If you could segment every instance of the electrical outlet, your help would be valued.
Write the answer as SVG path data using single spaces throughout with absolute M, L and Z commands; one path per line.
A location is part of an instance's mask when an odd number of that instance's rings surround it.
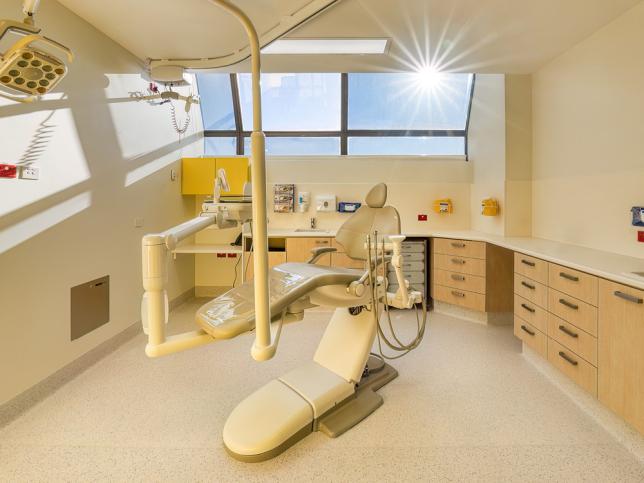
M 417 216 L 418 221 L 427 221 L 428 217 L 427 214 L 418 214 L 418 218 Z
M 140 228 L 144 226 L 144 219 L 142 218 L 135 218 L 134 221 L 134 225 L 136 228 Z
M 20 174 L 21 179 L 32 180 L 38 180 L 39 178 L 39 168 L 31 166 L 26 166 L 21 169 L 21 176 Z
M 17 167 L 16 165 L 8 164 L 0 164 L 0 178 L 16 178 L 17 174 Z
M 177 177 L 177 173 L 175 169 L 171 169 L 170 172 L 170 177 L 171 181 L 176 181 Z

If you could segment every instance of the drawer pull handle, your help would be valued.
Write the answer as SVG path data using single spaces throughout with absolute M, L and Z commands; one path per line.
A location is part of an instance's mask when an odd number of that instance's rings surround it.
M 564 299 L 559 299 L 559 302 L 563 305 L 569 308 L 574 310 L 578 310 L 579 308 L 579 306 Z
M 528 329 L 525 325 L 521 325 L 521 329 L 525 332 L 529 334 L 531 336 L 535 336 L 535 332 L 532 331 Z
M 536 287 L 535 286 L 528 283 L 524 281 L 522 281 L 521 284 L 525 287 L 531 290 L 535 290 Z
M 578 282 L 579 281 L 579 277 L 563 272 L 560 272 L 559 275 L 563 278 L 574 282 Z
M 465 281 L 465 277 L 461 275 L 453 274 L 452 273 L 451 277 L 453 280 L 458 281 Z
M 571 337 L 576 338 L 580 337 L 579 336 L 578 334 L 571 331 L 569 329 L 562 325 L 560 325 L 558 329 Z
M 521 262 L 522 263 L 526 265 L 531 267 L 535 267 L 536 265 L 536 263 L 525 259 L 522 259 Z
M 532 313 L 535 313 L 536 311 L 534 308 L 530 307 L 529 306 L 525 304 L 521 304 L 521 307 L 528 311 Z
M 620 291 L 616 291 L 615 290 L 614 295 L 627 301 L 638 304 L 643 304 L 644 300 L 641 298 L 636 297 L 632 295 Z
M 321 245 L 325 245 L 329 243 L 328 241 L 322 240 L 319 240 L 315 241 L 316 244 Z
M 565 353 L 562 351 L 561 350 L 558 354 L 558 355 L 569 363 L 574 366 L 577 366 L 579 362 L 571 358 Z
M 451 245 L 452 247 L 459 248 L 465 248 L 466 246 L 466 244 L 461 242 L 452 242 Z
M 455 296 L 458 297 L 464 298 L 465 296 L 465 294 L 461 292 L 455 291 L 450 292 Z
M 466 260 L 453 258 L 451 259 L 452 263 L 457 264 L 463 265 L 467 262 L 465 261 Z

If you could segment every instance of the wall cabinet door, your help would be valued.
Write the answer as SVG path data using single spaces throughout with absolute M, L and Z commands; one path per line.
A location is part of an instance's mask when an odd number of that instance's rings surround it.
M 268 257 L 269 269 L 273 267 L 286 262 L 286 252 L 270 252 L 269 250 Z M 246 267 L 245 281 L 253 279 L 254 271 L 253 263 L 254 263 L 253 257 L 253 253 L 249 252 L 245 253 L 244 263 Z
M 286 240 L 286 254 L 288 262 L 295 262 L 304 263 L 308 261 L 312 255 L 311 251 L 313 248 L 324 247 L 331 247 L 331 238 L 327 237 L 314 238 L 308 237 L 293 237 Z M 331 259 L 330 254 L 325 254 L 315 263 L 319 265 L 330 266 L 331 264 Z
M 636 428 L 640 433 L 644 434 L 644 292 L 606 280 L 600 280 L 599 296 L 598 373 L 598 396 L 600 401 Z

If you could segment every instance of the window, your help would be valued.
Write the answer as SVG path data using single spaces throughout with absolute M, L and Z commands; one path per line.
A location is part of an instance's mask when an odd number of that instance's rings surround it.
M 268 155 L 445 155 L 467 155 L 467 140 L 469 116 L 474 86 L 474 74 L 406 73 L 367 73 L 345 74 L 323 73 L 262 74 L 262 102 L 263 128 L 267 137 L 266 147 Z M 252 123 L 251 79 L 249 74 L 198 74 L 198 81 L 205 132 L 206 155 L 249 154 Z

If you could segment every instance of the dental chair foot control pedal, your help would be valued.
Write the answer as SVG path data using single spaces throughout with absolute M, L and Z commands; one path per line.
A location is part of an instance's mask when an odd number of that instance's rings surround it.
M 383 404 L 383 398 L 379 395 L 369 388 L 363 391 L 359 392 L 357 396 L 328 415 L 322 418 L 319 423 L 318 430 L 330 437 L 334 438 L 339 436 L 356 425 L 372 413 Z

